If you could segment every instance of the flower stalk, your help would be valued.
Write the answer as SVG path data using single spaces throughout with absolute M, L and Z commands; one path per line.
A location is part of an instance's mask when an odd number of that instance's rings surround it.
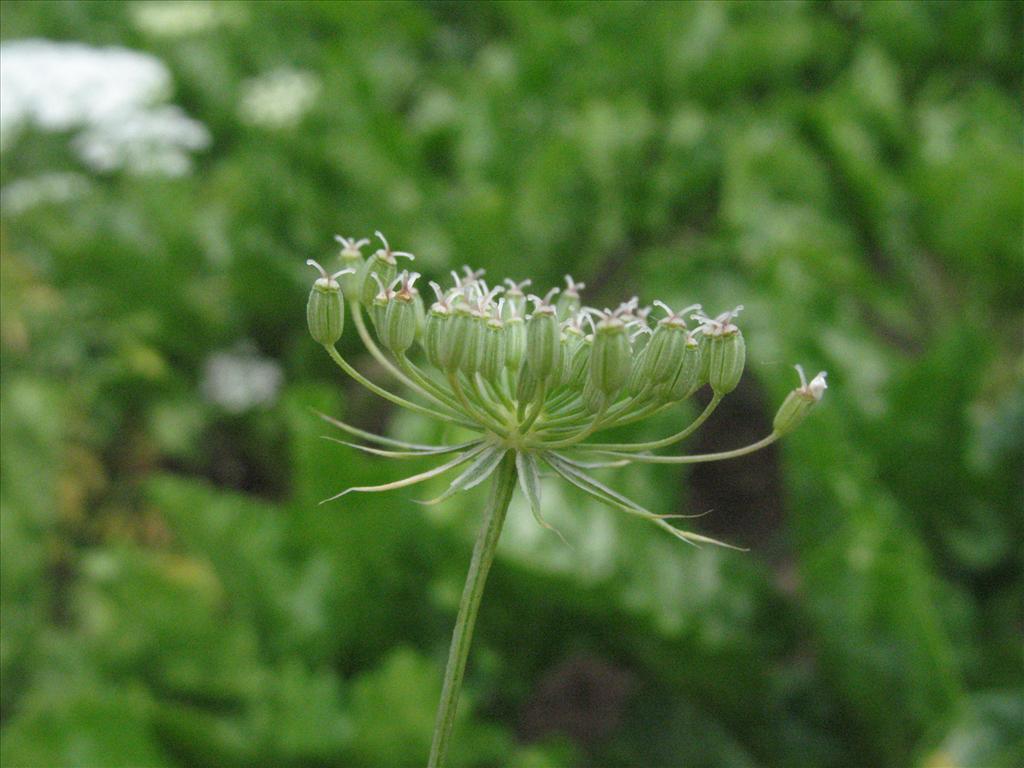
M 488 574 L 493 561 L 506 515 L 516 484 L 516 462 L 512 452 L 505 452 L 493 477 L 481 527 L 475 543 L 453 633 L 434 730 L 428 768 L 440 768 L 444 766 L 456 717 L 459 696 L 475 624 Z

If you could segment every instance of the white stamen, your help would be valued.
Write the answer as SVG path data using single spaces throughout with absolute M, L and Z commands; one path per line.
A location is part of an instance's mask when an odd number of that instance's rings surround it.
M 800 381 L 801 386 L 800 387 L 801 390 L 806 390 L 808 386 L 804 370 L 800 364 L 796 364 L 794 367 L 798 373 Z
M 330 277 L 326 271 L 319 263 L 312 259 L 308 259 L 306 262 L 306 266 L 311 266 L 317 269 L 320 274 L 322 279 L 326 281 L 330 281 Z

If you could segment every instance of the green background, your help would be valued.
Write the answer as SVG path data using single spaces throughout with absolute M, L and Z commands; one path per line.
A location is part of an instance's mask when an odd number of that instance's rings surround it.
M 82 173 L 88 184 L 73 199 L 2 211 L 2 468 L 0 758 L 5 766 L 416 766 L 425 762 L 446 649 L 483 494 L 475 491 L 428 510 L 410 490 L 316 504 L 346 486 L 393 480 L 430 464 L 397 465 L 326 442 L 311 406 L 401 438 L 439 440 L 440 427 L 394 410 L 346 381 L 305 333 L 306 258 L 334 261 L 333 233 L 362 236 L 380 228 L 433 279 L 465 262 L 544 287 L 568 272 L 588 283 L 587 300 L 602 307 L 634 294 L 721 311 L 739 303 L 750 356 L 743 384 L 687 449 L 722 450 L 760 437 L 795 378 L 792 363 L 830 371 L 827 399 L 797 433 L 761 455 L 696 470 L 639 467 L 604 473 L 607 482 L 659 512 L 712 513 L 688 523 L 751 551 L 688 548 L 642 521 L 602 508 L 555 482 L 545 486 L 547 515 L 572 546 L 541 530 L 516 500 L 481 610 L 451 762 L 456 766 L 1009 768 L 1024 763 L 1021 632 L 1024 627 L 1024 388 L 1022 382 L 1022 5 L 1018 3 L 223 3 L 215 27 L 171 36 L 141 25 L 138 4 L 3 2 L 2 35 L 123 46 L 158 56 L 173 72 L 173 101 L 207 126 L 213 141 L 183 178 L 88 172 L 67 150 L 68 136 L 27 132 L 2 153 L 3 186 L 52 171 Z M 283 384 L 273 401 L 234 414 L 202 395 L 209 356 L 243 343 L 282 366 Z M 313 72 L 322 90 L 299 124 L 273 129 L 241 121 L 238 103 L 246 80 L 283 66 Z M 383 380 L 349 327 L 341 346 L 365 371 Z M 649 440 L 683 424 L 683 411 L 633 432 Z

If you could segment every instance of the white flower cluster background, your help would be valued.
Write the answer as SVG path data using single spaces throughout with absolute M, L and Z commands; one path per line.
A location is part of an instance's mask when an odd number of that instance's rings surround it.
M 26 132 L 69 133 L 73 151 L 86 166 L 97 172 L 125 171 L 133 174 L 175 176 L 187 174 L 192 166 L 191 154 L 208 148 L 212 139 L 205 125 L 188 116 L 180 107 L 167 103 L 172 92 L 171 74 L 162 61 L 148 54 L 117 47 L 99 48 L 79 43 L 68 43 L 37 39 L 5 41 L 0 47 L 0 147 L 9 152 Z

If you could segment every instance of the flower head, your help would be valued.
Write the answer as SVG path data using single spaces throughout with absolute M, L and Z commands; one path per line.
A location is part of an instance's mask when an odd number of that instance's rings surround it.
M 591 475 L 591 469 L 632 463 L 693 463 L 737 457 L 761 448 L 794 428 L 822 397 L 826 386 L 824 371 L 808 383 L 799 365 L 800 384 L 781 407 L 772 433 L 757 443 L 730 451 L 701 455 L 667 455 L 661 452 L 692 434 L 737 384 L 744 368 L 745 344 L 736 320 L 742 306 L 710 318 L 696 303 L 677 311 L 661 301 L 642 307 L 637 296 L 602 311 L 579 303 L 583 285 L 566 276 L 566 289 L 554 287 L 542 295 L 524 295 L 530 280 L 488 287 L 483 270 L 453 271 L 450 288 L 430 281 L 435 300 L 426 312 L 415 286 L 418 273 L 397 271 L 394 257 L 413 255 L 393 250 L 378 231 L 383 247 L 361 265 L 349 295 L 352 318 L 364 345 L 409 393 L 399 395 L 366 378 L 341 356 L 328 339 L 340 330 L 340 322 L 314 336 L 348 374 L 392 403 L 473 431 L 477 437 L 455 445 L 419 445 L 376 436 L 333 419 L 328 421 L 373 445 L 353 445 L 372 454 L 396 457 L 449 456 L 434 469 L 383 486 L 352 488 L 341 493 L 390 490 L 460 470 L 439 500 L 482 483 L 513 453 L 521 486 L 538 521 L 546 526 L 541 515 L 539 472 L 543 465 L 583 492 L 609 506 L 643 518 L 692 543 L 711 540 L 668 524 L 666 515 L 656 514 L 605 485 Z M 594 436 L 613 427 L 664 414 L 706 384 L 714 391 L 711 402 L 695 421 L 658 440 L 635 443 L 598 442 Z M 332 322 L 338 301 L 337 276 L 322 270 L 314 290 L 330 293 Z M 339 238 L 344 254 L 359 254 L 368 241 Z M 364 314 L 371 316 L 376 341 L 365 323 Z M 664 316 L 650 320 L 651 307 L 658 308 Z M 696 329 L 687 327 L 688 317 L 698 321 Z

